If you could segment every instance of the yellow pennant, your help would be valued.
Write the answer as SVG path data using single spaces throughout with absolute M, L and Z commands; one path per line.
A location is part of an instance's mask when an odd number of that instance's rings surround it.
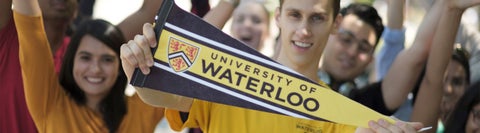
M 173 2 L 163 6 L 156 21 L 156 32 L 158 36 L 158 46 L 154 51 L 155 66 L 149 75 L 143 75 L 138 69 L 134 74 L 133 85 L 200 99 L 235 106 L 281 114 L 302 118 L 326 121 L 362 127 L 368 127 L 368 121 L 382 118 L 394 123 L 391 118 L 376 112 L 332 90 L 322 82 L 318 83 L 311 81 L 290 69 L 281 65 L 229 36 L 198 18 L 178 8 Z

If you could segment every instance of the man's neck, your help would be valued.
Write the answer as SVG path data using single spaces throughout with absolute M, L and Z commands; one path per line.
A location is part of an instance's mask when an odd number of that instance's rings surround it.
M 278 62 L 285 66 L 290 68 L 308 78 L 313 81 L 317 82 L 320 81 L 319 77 L 317 76 L 318 66 L 318 61 L 315 65 L 315 63 L 310 63 L 300 64 L 292 62 L 291 62 L 287 59 L 283 58 L 279 56 L 277 59 Z
M 64 37 L 66 36 L 66 32 L 70 23 L 70 21 L 65 19 L 50 19 L 44 18 L 44 25 L 47 36 L 48 41 L 50 44 L 51 49 L 52 53 L 56 53 L 54 52 L 62 45 Z

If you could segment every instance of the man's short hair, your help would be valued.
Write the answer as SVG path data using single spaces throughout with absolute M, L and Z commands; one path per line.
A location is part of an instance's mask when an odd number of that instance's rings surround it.
M 337 15 L 338 15 L 340 7 L 340 0 L 329 0 L 334 2 L 331 2 L 333 7 L 333 19 L 335 20 Z M 280 6 L 278 7 L 282 8 L 282 7 L 284 0 L 280 0 Z
M 381 17 L 378 14 L 375 8 L 369 5 L 356 3 L 353 3 L 348 6 L 340 10 L 341 15 L 345 17 L 347 15 L 354 14 L 352 15 L 358 16 L 358 18 L 366 23 L 371 26 L 372 26 L 375 32 L 377 38 L 374 46 L 376 47 L 381 36 L 383 32 L 384 28 Z

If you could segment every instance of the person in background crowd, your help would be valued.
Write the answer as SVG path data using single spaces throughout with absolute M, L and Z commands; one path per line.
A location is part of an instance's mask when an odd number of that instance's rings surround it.
M 440 110 L 445 83 L 443 84 L 444 79 L 442 75 L 445 75 L 449 63 L 452 57 L 452 49 L 454 45 L 456 33 L 450 31 L 457 31 L 458 29 L 463 12 L 469 7 L 480 4 L 480 0 L 465 1 L 461 0 L 457 1 L 447 1 L 441 0 L 435 3 L 438 7 L 432 7 L 439 9 L 442 15 L 439 19 L 438 25 L 436 25 L 436 30 L 434 33 L 432 41 L 432 45 L 429 52 L 428 51 L 425 73 L 425 75 L 421 81 L 420 87 L 418 93 L 412 113 L 411 118 L 412 121 L 418 121 L 430 126 L 432 126 L 436 129 L 438 120 L 440 116 Z M 436 130 L 431 130 L 427 132 L 435 132 Z
M 259 51 L 264 48 L 264 44 L 269 35 L 270 21 L 270 16 L 268 11 L 265 6 L 258 2 L 251 0 L 246 0 L 242 1 L 238 0 L 233 0 L 227 1 L 221 0 L 217 6 L 207 13 L 204 19 L 206 21 L 218 28 L 222 29 L 225 24 L 231 15 L 232 23 L 230 29 L 230 35 L 235 38 L 243 42 L 249 46 Z
M 468 61 L 469 57 L 465 50 L 461 48 L 461 45 L 457 44 L 453 52 L 452 57 L 448 65 L 444 80 L 444 84 L 443 89 L 444 91 L 441 104 L 440 109 L 439 125 L 437 131 L 442 133 L 443 129 L 443 123 L 447 120 L 458 101 L 467 90 L 470 83 L 470 70 Z
M 0 88 L 0 108 L 2 108 L 0 115 L 0 132 L 17 133 L 33 133 L 37 132 L 36 129 L 26 105 L 21 72 L 18 53 L 19 49 L 18 39 L 16 27 L 13 19 L 12 6 L 12 0 L 0 0 L 0 60 L 0 84 L 3 84 Z M 59 2 L 54 2 L 51 0 L 38 0 L 44 17 L 43 24 L 50 45 L 51 57 L 53 57 L 55 65 L 54 65 L 56 74 L 60 71 L 61 62 L 70 38 L 65 34 L 72 20 L 77 9 L 77 0 L 67 0 Z
M 445 124 L 445 133 L 476 133 L 480 131 L 480 82 L 476 82 L 469 87 L 461 98 L 460 98 Z

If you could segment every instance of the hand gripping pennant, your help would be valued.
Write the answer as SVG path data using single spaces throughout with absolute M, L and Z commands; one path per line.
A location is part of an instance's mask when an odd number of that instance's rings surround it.
M 322 82 L 318 83 L 310 80 L 290 69 L 281 65 L 235 39 L 227 35 L 220 30 L 203 21 L 202 19 L 184 11 L 174 4 L 173 0 L 164 0 L 156 19 L 155 30 L 159 46 L 153 50 L 155 63 L 149 75 L 143 75 L 139 69 L 135 70 L 132 81 L 132 85 L 218 103 L 291 116 L 301 118 L 332 122 L 362 127 L 368 127 L 368 121 L 383 118 L 393 122 L 391 118 L 382 115 L 333 91 Z

